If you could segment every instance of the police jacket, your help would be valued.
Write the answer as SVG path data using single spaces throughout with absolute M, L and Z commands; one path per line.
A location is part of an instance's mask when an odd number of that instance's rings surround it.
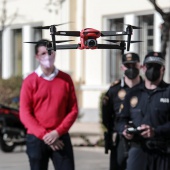
M 154 138 L 169 138 L 170 140 L 170 85 L 162 81 L 157 88 L 151 91 L 147 90 L 144 83 L 142 83 L 139 87 L 134 90 L 129 92 L 125 99 L 123 104 L 123 108 L 119 118 L 118 130 L 121 132 L 124 130 L 124 125 L 128 123 L 129 120 L 133 122 L 134 126 L 137 127 L 143 124 L 149 125 L 154 128 L 155 134 Z
M 114 126 L 115 121 L 117 116 L 120 112 L 122 105 L 124 99 L 126 94 L 130 91 L 131 88 L 128 87 L 124 80 L 124 78 L 123 78 L 120 80 L 116 81 L 111 85 L 109 89 L 106 93 L 103 98 L 102 107 L 102 122 L 105 126 L 108 129 L 112 129 Z M 138 85 L 142 83 L 142 79 L 140 76 L 140 83 L 137 85 L 133 87 L 133 88 L 137 88 Z

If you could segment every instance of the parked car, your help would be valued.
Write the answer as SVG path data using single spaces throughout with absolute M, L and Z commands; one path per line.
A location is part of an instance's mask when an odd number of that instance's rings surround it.
M 2 151 L 7 152 L 11 152 L 14 150 L 15 146 L 19 145 L 23 145 L 25 144 L 26 130 L 22 123 L 21 122 L 19 118 L 19 110 L 6 106 L 0 104 L 0 147 Z

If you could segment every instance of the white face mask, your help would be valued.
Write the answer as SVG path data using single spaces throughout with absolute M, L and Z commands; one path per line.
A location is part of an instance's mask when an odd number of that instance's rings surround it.
M 41 65 L 45 68 L 51 68 L 54 64 L 55 57 L 52 55 L 46 55 L 45 57 L 41 58 L 40 57 L 40 61 L 39 59 Z

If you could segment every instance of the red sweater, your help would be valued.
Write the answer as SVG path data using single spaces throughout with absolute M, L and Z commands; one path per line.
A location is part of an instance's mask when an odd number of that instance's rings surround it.
M 23 82 L 20 95 L 20 119 L 27 129 L 27 134 L 32 134 L 41 139 L 46 133 L 56 129 L 60 136 L 68 132 L 69 129 L 77 118 L 78 112 L 77 100 L 76 97 L 73 83 L 69 75 L 61 71 L 60 70 L 58 74 L 52 81 L 48 81 L 39 76 L 35 73 L 30 74 Z

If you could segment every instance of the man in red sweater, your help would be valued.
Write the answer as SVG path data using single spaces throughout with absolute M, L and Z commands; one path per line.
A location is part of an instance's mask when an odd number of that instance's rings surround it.
M 72 125 L 76 119 L 78 114 L 78 108 L 76 96 L 74 86 L 71 77 L 67 74 L 59 70 L 54 66 L 55 56 L 55 52 L 51 50 L 51 55 L 49 55 L 46 46 L 47 40 L 41 40 L 36 43 L 35 49 L 35 54 L 36 58 L 39 62 L 39 67 L 32 73 L 24 79 L 21 90 L 20 97 L 20 119 L 27 129 L 27 135 L 26 139 L 27 153 L 29 159 L 31 170 L 47 170 L 48 166 L 49 158 L 51 159 L 56 170 L 74 170 L 74 163 L 73 150 L 69 134 L 68 133 L 69 129 Z

